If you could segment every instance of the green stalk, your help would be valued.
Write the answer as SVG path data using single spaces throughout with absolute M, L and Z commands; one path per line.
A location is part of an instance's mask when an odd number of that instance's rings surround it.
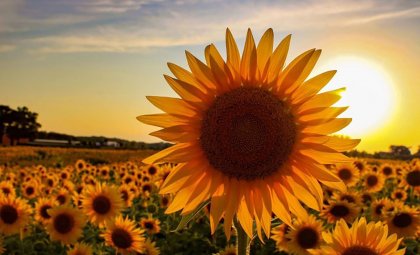
M 249 255 L 250 253 L 250 240 L 248 236 L 244 230 L 243 229 L 239 222 L 235 219 L 234 222 L 237 232 L 237 255 Z

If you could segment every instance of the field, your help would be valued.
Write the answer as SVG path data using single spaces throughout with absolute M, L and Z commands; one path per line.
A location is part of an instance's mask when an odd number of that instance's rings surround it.
M 218 254 L 230 255 L 236 254 L 235 245 L 238 233 L 233 225 L 230 240 L 225 237 L 222 220 L 212 236 L 209 217 L 210 207 L 208 203 L 200 204 L 199 209 L 183 218 L 179 213 L 165 214 L 165 211 L 172 202 L 173 195 L 159 195 L 158 190 L 175 165 L 144 165 L 140 161 L 154 152 L 149 151 L 50 148 L 32 147 L 0 147 L 0 223 L 1 241 L 0 250 L 5 254 L 114 254 Z M 325 233 L 334 229 L 340 218 L 349 223 L 362 216 L 369 220 L 386 222 L 390 233 L 396 233 L 402 240 L 400 247 L 406 247 L 405 255 L 419 254 L 419 191 L 410 178 L 414 176 L 419 166 L 417 161 L 408 162 L 396 161 L 373 161 L 357 159 L 353 165 L 338 165 L 330 168 L 346 183 L 348 191 L 340 192 L 323 186 L 324 202 L 321 213 L 306 207 L 314 221 L 294 222 L 293 229 L 289 228 L 277 218 L 272 219 L 272 233 L 270 239 L 263 235 L 261 242 L 256 234 L 251 241 L 251 254 L 307 254 L 294 246 L 299 241 L 295 234 L 302 225 L 322 229 Z

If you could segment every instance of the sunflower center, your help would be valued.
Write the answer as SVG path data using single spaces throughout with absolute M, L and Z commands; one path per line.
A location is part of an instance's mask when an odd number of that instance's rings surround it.
M 152 166 L 151 165 L 148 169 L 148 173 L 151 175 L 152 175 L 156 174 L 157 170 L 156 167 Z
M 382 210 L 384 206 L 383 204 L 380 204 L 375 207 L 375 212 L 377 215 L 381 215 L 382 214 Z
M 338 173 L 339 178 L 343 180 L 347 180 L 351 179 L 352 175 L 351 171 L 348 169 L 341 169 Z
M 66 196 L 61 194 L 57 196 L 56 199 L 59 203 L 61 205 L 65 204 L 66 200 Z
M 41 207 L 40 210 L 40 215 L 43 216 L 41 217 L 45 219 L 49 219 L 52 217 L 48 214 L 47 210 L 51 208 L 53 208 L 49 205 L 45 205 Z
M 11 190 L 10 189 L 6 187 L 7 188 L 2 188 L 2 192 L 6 195 L 10 194 L 11 192 Z
M 355 245 L 357 246 L 352 246 L 346 249 L 342 254 L 343 255 L 378 255 L 378 253 L 372 249 L 367 247 L 361 246 Z
M 15 223 L 18 218 L 18 213 L 16 209 L 12 206 L 8 205 L 5 205 L 1 207 L 0 212 L 0 217 L 3 222 L 7 224 L 11 224 Z
M 363 203 L 365 203 L 365 204 L 371 201 L 372 200 L 372 196 L 369 194 L 363 194 L 362 197 Z
M 343 217 L 347 216 L 350 212 L 349 208 L 347 206 L 341 205 L 336 205 L 332 207 L 330 211 L 331 214 L 336 217 Z
M 361 162 L 357 161 L 353 164 L 361 171 L 364 169 L 364 164 Z
M 400 213 L 395 216 L 392 221 L 393 225 L 399 228 L 404 228 L 410 226 L 412 222 L 412 217 L 407 213 Z
M 407 174 L 406 179 L 407 183 L 412 186 L 420 186 L 420 171 L 416 170 L 417 171 L 413 171 Z
M 144 225 L 145 228 L 149 230 L 152 230 L 154 228 L 154 224 L 151 222 L 145 222 Z
M 355 199 L 352 195 L 343 195 L 341 198 L 342 201 L 346 201 L 350 203 L 355 203 L 356 200 Z
M 26 194 L 30 196 L 31 195 L 34 193 L 34 188 L 32 187 L 28 187 L 26 190 Z
M 298 232 L 297 237 L 297 242 L 301 247 L 305 249 L 309 249 L 313 248 L 317 245 L 319 237 L 318 238 L 318 233 L 312 228 L 308 227 L 304 227 Z
M 122 190 L 124 191 L 121 191 L 121 195 L 123 200 L 126 201 L 128 200 L 128 192 L 126 190 Z
M 100 214 L 105 214 L 109 212 L 111 208 L 111 204 L 110 199 L 102 195 L 98 195 L 100 196 L 95 197 L 92 204 L 93 204 L 93 207 L 94 211 Z
M 145 192 L 150 192 L 151 190 L 151 186 L 148 184 L 144 184 L 142 187 L 142 191 Z
M 54 219 L 53 224 L 55 230 L 60 233 L 63 234 L 69 233 L 73 228 L 75 224 L 74 218 L 70 215 L 63 213 L 64 214 L 60 214 Z
M 368 186 L 373 187 L 371 186 L 375 186 L 378 182 L 378 180 L 376 176 L 372 175 L 371 175 L 367 177 L 367 182 Z
M 392 174 L 392 169 L 389 167 L 384 167 L 382 173 L 383 171 L 383 174 L 387 176 Z
M 129 248 L 132 244 L 133 241 L 131 235 L 127 231 L 123 229 L 118 228 L 113 231 L 112 232 L 111 237 L 112 241 L 116 247 L 121 249 L 125 249 Z
M 217 97 L 204 115 L 202 122 L 200 140 L 201 146 L 210 164 L 225 175 L 239 179 L 251 180 L 263 178 L 272 175 L 287 161 L 295 143 L 297 133 L 297 129 L 292 116 L 283 102 L 273 94 L 260 88 L 249 88 L 241 87 Z
M 395 195 L 395 196 L 397 199 L 401 199 L 403 196 L 404 195 L 400 192 L 397 192 Z

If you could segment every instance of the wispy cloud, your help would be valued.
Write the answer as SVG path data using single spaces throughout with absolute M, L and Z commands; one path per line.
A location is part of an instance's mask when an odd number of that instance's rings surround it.
M 0 53 L 8 52 L 12 51 L 16 49 L 16 45 L 6 44 L 0 44 Z
M 390 2 L 385 3 L 381 0 L 336 2 L 331 0 L 319 1 L 312 0 L 300 1 L 261 1 L 257 3 L 252 1 L 233 1 L 211 0 L 204 1 L 188 0 L 169 1 L 157 0 L 90 0 L 86 1 L 76 0 L 69 2 L 64 2 L 65 6 L 52 5 L 53 10 L 41 17 L 30 16 L 21 20 L 21 27 L 28 26 L 31 31 L 35 31 L 21 41 L 27 45 L 31 52 L 46 53 L 95 52 L 133 52 L 152 47 L 168 47 L 172 46 L 202 44 L 220 39 L 221 28 L 229 27 L 234 31 L 241 31 L 249 27 L 259 32 L 268 27 L 272 27 L 277 31 L 293 31 L 307 29 L 314 31 L 328 27 L 356 27 L 368 23 L 407 18 L 419 16 L 420 4 L 400 4 L 406 1 Z

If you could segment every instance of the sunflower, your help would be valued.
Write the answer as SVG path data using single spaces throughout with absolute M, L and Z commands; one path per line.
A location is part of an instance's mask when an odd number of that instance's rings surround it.
M 361 198 L 364 205 L 370 205 L 371 201 L 375 198 L 374 197 L 370 192 L 364 192 L 361 194 Z
M 151 241 L 149 238 L 145 241 L 144 246 L 144 248 L 143 252 L 138 253 L 138 252 L 135 254 L 140 255 L 158 255 L 160 254 L 159 250 L 160 249 L 156 247 L 156 243 Z
M 122 216 L 118 216 L 117 218 L 108 225 L 106 231 L 101 235 L 105 240 L 106 244 L 115 248 L 119 252 L 123 254 L 130 254 L 134 252 L 140 253 L 144 251 L 144 247 L 145 239 L 143 235 L 143 230 L 136 227 L 134 222 L 127 218 L 123 219 Z
M 225 249 L 218 253 L 216 254 L 219 255 L 237 255 L 237 249 L 234 245 L 230 245 L 226 247 L 225 248 Z
M 358 169 L 361 174 L 365 169 L 366 171 L 367 166 L 365 161 L 361 159 L 357 159 L 353 161 L 354 166 Z
M 87 244 L 83 243 L 76 243 L 74 246 L 74 247 L 67 251 L 67 255 L 91 255 L 93 254 L 93 250 L 91 246 Z
M 32 213 L 32 209 L 23 199 L 16 197 L 10 196 L 6 196 L 0 195 L 0 233 L 7 235 L 15 234 L 20 233 L 23 228 L 28 224 L 30 219 L 30 214 Z
M 384 216 L 386 211 L 385 209 L 391 202 L 388 198 L 384 198 L 382 199 L 373 201 L 371 205 L 371 216 L 376 220 L 381 220 Z
M 332 233 L 324 233 L 323 237 L 327 245 L 321 247 L 321 254 L 336 255 L 403 255 L 405 252 L 405 248 L 397 250 L 402 239 L 397 240 L 397 236 L 394 234 L 388 237 L 388 227 L 381 222 L 372 222 L 366 223 L 366 220 L 363 216 L 361 219 L 357 220 L 353 223 L 351 228 L 348 227 L 346 222 L 343 220 L 338 221 Z
M 140 222 L 142 228 L 146 230 L 146 232 L 150 235 L 155 234 L 160 232 L 160 223 L 159 219 L 155 219 L 149 216 L 148 218 L 142 218 Z
M 118 189 L 121 195 L 121 197 L 125 205 L 125 207 L 129 207 L 132 205 L 132 201 L 133 201 L 135 195 L 134 194 L 130 189 L 130 185 L 122 184 Z
M 146 166 L 145 169 L 148 175 L 150 175 L 152 177 L 156 175 L 159 171 L 159 167 L 156 165 L 153 164 Z
M 396 189 L 392 192 L 391 196 L 394 200 L 395 199 L 402 201 L 405 201 L 407 198 L 407 192 L 403 189 Z
M 51 217 L 51 219 L 46 226 L 46 229 L 50 236 L 51 240 L 60 241 L 65 244 L 75 243 L 82 234 L 82 230 L 86 222 L 85 216 L 77 209 L 68 205 L 63 205 L 47 210 L 48 213 Z
M 420 193 L 420 164 L 416 164 L 416 167 L 405 170 L 403 176 L 402 181 L 400 184 L 401 187 L 406 187 L 407 185 L 410 187 L 414 188 L 414 190 L 418 193 Z
M 88 215 L 91 222 L 102 227 L 106 223 L 113 220 L 120 212 L 123 208 L 123 201 L 120 194 L 118 190 L 119 189 L 114 186 L 103 183 L 95 186 L 89 187 L 84 192 L 82 195 L 82 203 L 83 211 Z
M 307 255 L 311 254 L 311 251 L 319 248 L 322 240 L 322 223 L 316 220 L 315 216 L 310 215 L 304 219 L 296 219 L 293 223 L 292 228 L 286 236 L 291 240 L 287 243 L 288 245 L 288 249 L 292 254 Z
M 321 217 L 325 219 L 330 223 L 335 223 L 338 219 L 343 219 L 347 222 L 351 223 L 357 216 L 360 210 L 360 208 L 346 201 L 337 201 L 335 202 L 333 201 L 321 211 Z
M 26 199 L 30 199 L 35 198 L 38 194 L 38 184 L 34 181 L 30 181 L 30 182 L 22 184 L 22 196 L 26 198 Z
M 160 196 L 160 206 L 161 208 L 165 208 L 168 207 L 168 206 L 170 203 L 172 199 L 171 199 L 170 195 L 162 195 L 164 196 Z
M 68 190 L 64 188 L 60 188 L 60 190 L 54 195 L 55 199 L 58 203 L 60 205 L 64 205 L 69 204 L 71 200 L 71 196 Z
M 272 229 L 272 234 L 271 239 L 273 239 L 274 240 L 276 244 L 276 248 L 280 251 L 284 251 L 287 252 L 289 251 L 288 247 L 288 243 L 290 240 L 289 236 L 288 238 L 288 233 L 289 233 L 291 229 L 287 224 L 283 223 L 282 224 Z
M 384 180 L 381 175 L 375 172 L 371 171 L 368 171 L 363 177 L 363 185 L 365 189 L 369 192 L 375 192 L 379 191 L 383 188 L 384 182 Z
M 395 171 L 394 167 L 389 164 L 385 164 L 381 165 L 381 167 L 379 171 L 385 178 L 389 178 L 395 175 Z
M 36 203 L 35 206 L 35 220 L 36 220 L 41 223 L 44 224 L 48 223 L 51 218 L 50 213 L 49 215 L 48 210 L 58 205 L 57 201 L 56 201 L 52 199 L 43 198 L 39 198 Z
M 1 181 L 0 184 L 0 195 L 1 193 L 7 196 L 8 195 L 15 196 L 16 194 L 16 192 L 14 187 L 12 183 L 8 181 Z
M 110 170 L 108 166 L 102 166 L 99 170 L 99 176 L 104 180 L 109 180 L 110 176 Z
M 190 213 L 201 203 L 210 199 L 212 204 L 210 222 L 212 234 L 220 220 L 224 218 L 225 233 L 229 238 L 233 219 L 236 215 L 245 232 L 251 237 L 253 221 L 269 237 L 272 212 L 284 222 L 291 224 L 291 213 L 301 218 L 307 213 L 298 200 L 319 211 L 323 200 L 319 181 L 334 188 L 345 189 L 343 183 L 323 165 L 352 161 L 341 152 L 355 147 L 360 141 L 329 135 L 348 125 L 352 119 L 335 118 L 347 108 L 330 106 L 340 99 L 342 89 L 318 94 L 334 75 L 335 71 L 325 72 L 306 81 L 322 51 L 313 49 L 304 52 L 283 69 L 291 37 L 287 36 L 273 52 L 273 29 L 267 29 L 257 47 L 250 29 L 248 31 L 242 58 L 231 33 L 227 28 L 226 34 L 227 58 L 226 63 L 212 43 L 205 49 L 206 65 L 187 51 L 186 56 L 191 72 L 173 64 L 168 65 L 176 78 L 165 76 L 168 83 L 183 98 L 147 97 L 151 102 L 167 113 L 138 116 L 139 121 L 164 128 L 151 134 L 176 144 L 143 160 L 145 164 L 169 162 L 178 164 L 170 173 L 160 190 L 161 194 L 176 193 L 174 200 L 165 212 L 170 213 L 181 210 L 184 215 Z
M 359 170 L 351 163 L 346 163 L 344 164 L 340 164 L 336 166 L 334 170 L 336 174 L 346 185 L 350 187 L 355 185 L 359 180 Z
M 415 237 L 417 232 L 420 231 L 420 219 L 419 210 L 414 208 L 410 208 L 409 206 L 405 206 L 389 214 L 386 220 L 389 227 L 389 231 L 392 233 L 396 233 L 399 237 Z
M 350 203 L 352 203 L 358 206 L 360 206 L 362 203 L 362 199 L 357 191 L 349 191 L 349 190 L 345 192 L 335 192 L 333 198 L 338 201 L 346 201 Z
M 76 169 L 78 173 L 86 169 L 87 166 L 85 161 L 81 159 L 80 159 L 76 161 L 75 166 Z

